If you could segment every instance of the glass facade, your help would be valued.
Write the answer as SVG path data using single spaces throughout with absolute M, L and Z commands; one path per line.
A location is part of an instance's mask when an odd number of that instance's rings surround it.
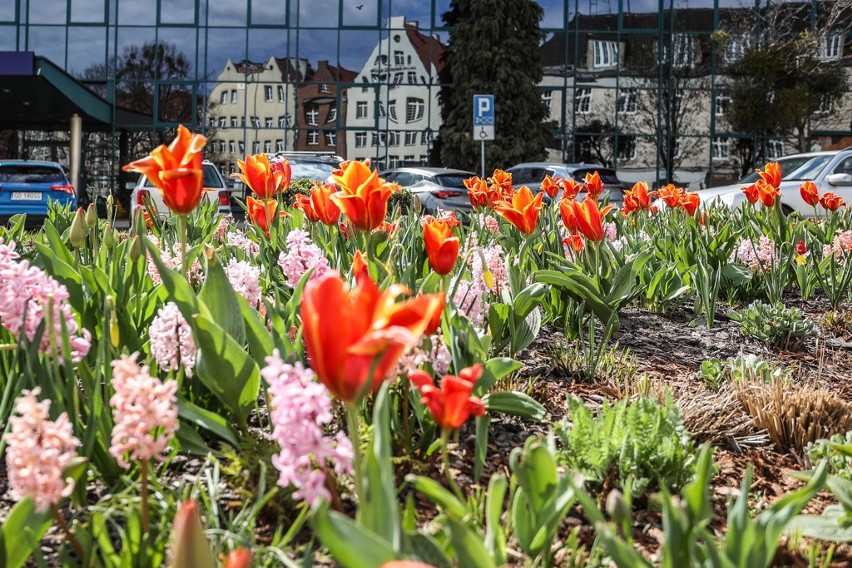
M 179 122 L 209 136 L 208 156 L 228 175 L 245 152 L 289 150 L 329 151 L 350 159 L 370 158 L 380 167 L 427 162 L 441 124 L 439 104 L 441 55 L 450 34 L 440 15 L 449 9 L 450 0 L 6 0 L 0 4 L 0 51 L 30 51 L 50 59 L 113 105 L 138 111 L 148 118 L 131 126 L 120 141 L 133 159 L 169 137 Z M 835 16 L 837 3 L 818 0 L 763 6 L 758 2 L 731 0 L 541 0 L 546 40 L 540 49 L 545 73 L 539 89 L 551 112 L 551 160 L 588 161 L 616 167 L 625 181 L 662 179 L 669 169 L 678 181 L 696 187 L 739 171 L 738 150 L 745 141 L 763 157 L 795 151 L 795 139 L 756 140 L 727 128 L 724 66 L 761 41 L 767 26 L 785 21 L 791 34 L 809 28 L 818 36 L 820 58 L 848 64 L 852 56 L 849 21 Z M 104 192 L 114 183 L 120 134 L 116 131 L 84 143 L 86 182 L 91 191 Z M 849 97 L 816 116 L 810 130 L 826 133 L 823 142 L 851 130 Z M 18 152 L 29 158 L 54 156 L 64 134 L 28 133 L 17 138 Z

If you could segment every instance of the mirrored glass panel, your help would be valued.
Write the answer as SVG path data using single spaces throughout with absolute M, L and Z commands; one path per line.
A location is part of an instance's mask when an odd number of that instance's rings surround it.
M 107 10 L 108 0 L 71 0 L 70 19 L 71 23 L 105 23 Z
M 36 54 L 47 58 L 57 65 L 64 68 L 66 64 L 66 27 L 42 26 L 29 26 L 28 35 L 27 49 L 36 53 Z
M 247 3 L 243 2 L 235 2 L 231 0 L 207 0 L 206 5 L 206 12 L 202 16 L 202 22 L 206 22 L 207 25 L 219 26 L 242 27 L 246 25 L 247 21 Z
M 119 25 L 154 25 L 157 21 L 157 16 L 158 0 L 117 0 L 117 16 Z
M 195 24 L 197 20 L 197 4 L 198 0 L 160 0 L 159 13 L 159 23 L 164 24 L 181 24 L 186 25 Z
M 104 63 L 106 59 L 106 29 L 98 26 L 73 26 L 68 28 L 68 48 L 67 52 L 68 60 L 67 72 L 76 77 L 104 75 L 105 71 Z
M 29 22 L 32 24 L 65 24 L 67 21 L 67 0 L 42 0 L 44 1 L 32 2 L 29 3 Z
M 253 26 L 279 26 L 283 27 L 288 25 L 288 11 L 287 0 L 252 0 L 250 11 L 250 21 Z

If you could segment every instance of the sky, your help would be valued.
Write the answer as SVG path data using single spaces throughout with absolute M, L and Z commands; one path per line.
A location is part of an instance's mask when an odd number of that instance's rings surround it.
M 174 44 L 189 57 L 199 75 L 214 79 L 224 66 L 227 59 L 265 61 L 271 56 L 297 56 L 309 59 L 313 65 L 319 60 L 326 59 L 358 72 L 381 36 L 380 29 L 390 16 L 404 15 L 408 21 L 417 21 L 425 33 L 433 33 L 446 43 L 448 34 L 442 27 L 441 14 L 449 8 L 449 0 L 272 0 L 162 0 L 163 6 L 159 14 L 160 27 L 157 38 Z M 28 49 L 49 58 L 75 75 L 93 63 L 99 63 L 128 45 L 153 41 L 158 20 L 157 0 L 70 0 L 17 0 L 29 24 L 28 33 L 16 40 L 13 26 L 4 27 L 3 22 L 14 22 L 14 0 L 0 0 L 0 50 Z M 543 29 L 558 30 L 574 16 L 575 3 L 561 0 L 540 0 L 544 10 Z M 581 14 L 617 12 L 619 0 L 577 0 Z M 625 8 L 637 13 L 657 11 L 658 0 L 621 0 Z M 676 7 L 713 7 L 713 0 L 664 0 L 674 2 Z M 286 27 L 253 28 L 247 35 L 245 26 L 249 21 L 253 25 Z M 747 0 L 720 0 L 721 5 L 739 5 Z

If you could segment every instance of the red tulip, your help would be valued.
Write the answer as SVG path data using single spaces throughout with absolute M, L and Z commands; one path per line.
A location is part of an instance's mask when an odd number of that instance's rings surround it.
M 228 554 L 223 565 L 223 568 L 251 568 L 252 566 L 253 558 L 251 552 L 247 549 L 243 547 L 239 547 Z
M 665 186 L 660 188 L 657 192 L 659 198 L 663 200 L 669 208 L 675 208 L 679 206 L 684 190 L 681 188 L 677 187 L 673 184 L 668 184 Z
M 320 184 L 315 184 L 311 187 L 310 199 L 311 205 L 320 221 L 324 224 L 332 227 L 338 223 L 341 213 L 340 208 L 331 200 L 331 196 L 338 190 L 331 184 L 326 183 Z
M 816 186 L 812 181 L 804 181 L 800 187 L 800 193 L 803 200 L 809 205 L 815 207 L 819 203 L 820 199 L 818 188 Z
M 845 205 L 845 203 L 843 199 L 832 192 L 825 192 L 820 199 L 820 204 L 824 208 L 830 211 L 836 211 L 841 207 Z
M 340 168 L 333 171 L 332 176 L 340 190 L 330 196 L 331 201 L 349 218 L 354 226 L 365 231 L 371 231 L 381 225 L 387 213 L 387 202 L 394 190 L 394 184 L 389 184 L 379 177 L 377 172 L 371 170 L 369 159 L 363 162 L 357 161 L 349 161 L 342 163 Z
M 434 219 L 423 224 L 423 231 L 426 251 L 430 265 L 436 273 L 443 276 L 451 272 L 459 254 L 460 242 L 458 238 L 453 235 L 452 226 L 440 220 Z
M 319 217 L 314 209 L 309 196 L 304 194 L 296 194 L 293 205 L 294 208 L 301 211 L 309 221 L 313 223 L 319 221 Z
M 480 416 L 487 410 L 480 399 L 470 395 L 477 380 L 481 377 L 483 369 L 481 364 L 477 362 L 475 366 L 463 369 L 459 376 L 445 375 L 441 381 L 440 388 L 436 387 L 431 376 L 423 371 L 415 371 L 409 374 L 409 380 L 420 390 L 422 403 L 427 407 L 436 423 L 443 429 L 458 429 L 471 415 Z
M 366 274 L 368 275 L 368 263 L 364 256 L 360 250 L 356 250 L 355 254 L 353 255 L 352 270 L 352 275 L 356 281 Z
M 559 192 L 562 179 L 558 177 L 556 178 L 552 178 L 547 174 L 545 178 L 540 185 L 542 191 L 552 199 L 556 198 Z
M 511 201 L 499 201 L 494 204 L 494 210 L 517 228 L 524 234 L 529 235 L 535 230 L 539 213 L 543 205 L 543 194 L 539 193 L 534 198 L 530 190 L 527 186 L 523 186 L 511 197 Z
M 566 207 L 571 207 L 573 216 L 573 221 L 576 227 L 573 231 L 584 236 L 588 239 L 595 242 L 603 240 L 604 236 L 603 221 L 603 217 L 614 208 L 610 205 L 600 210 L 596 199 L 588 194 L 582 203 L 572 200 L 568 200 Z M 565 221 L 565 216 L 563 213 L 563 221 Z M 567 203 L 564 199 L 562 203 Z
M 250 221 L 262 229 L 268 237 L 270 234 L 270 222 L 275 218 L 278 203 L 275 199 L 259 200 L 249 196 L 247 198 L 247 211 Z
M 588 195 L 591 195 L 595 200 L 599 197 L 603 188 L 603 183 L 597 171 L 585 175 L 584 182 Z
M 757 202 L 759 198 L 759 193 L 758 188 L 756 183 L 743 188 L 742 189 L 745 196 L 749 203 L 753 204 Z
M 804 255 L 806 252 L 806 246 L 804 240 L 799 240 L 796 246 L 796 252 L 800 255 Z
M 233 174 L 232 177 L 239 179 L 254 192 L 259 199 L 270 199 L 290 185 L 290 166 L 286 159 L 281 163 L 271 164 L 266 154 L 247 155 L 245 161 L 238 160 L 237 164 L 242 172 Z
M 696 211 L 700 205 L 700 195 L 696 192 L 685 192 L 681 198 L 680 205 L 690 216 L 694 215 Z
M 583 184 L 578 182 L 572 178 L 567 178 L 562 181 L 563 190 L 562 197 L 569 199 L 574 199 L 579 193 L 583 188 Z
M 179 125 L 176 138 L 169 146 L 162 145 L 152 151 L 149 156 L 123 166 L 123 171 L 143 173 L 153 185 L 159 189 L 169 210 L 178 215 L 186 215 L 197 207 L 203 194 L 203 159 L 202 150 L 207 140 L 203 135 L 191 133 L 184 125 Z
M 503 199 L 508 199 L 515 192 L 512 183 L 512 174 L 499 169 L 495 169 L 493 175 L 489 180 L 492 186 L 499 190 L 499 192 Z
M 582 237 L 578 234 L 573 234 L 563 239 L 564 244 L 571 247 L 575 252 L 579 252 L 583 250 L 584 244 Z
M 398 303 L 394 299 L 409 291 L 403 286 L 395 284 L 382 293 L 369 276 L 362 272 L 355 289 L 351 290 L 345 281 L 334 272 L 308 282 L 305 288 L 300 311 L 306 348 L 310 363 L 319 380 L 337 397 L 350 404 L 358 401 L 360 396 L 377 389 L 396 365 L 401 355 L 410 347 L 417 344 L 434 319 L 436 312 L 444 309 L 444 296 L 440 294 L 426 294 Z
M 464 180 L 464 184 L 468 191 L 468 196 L 471 204 L 474 208 L 491 207 L 496 199 L 498 195 L 489 189 L 487 181 L 477 177 L 472 177 Z
M 636 211 L 645 210 L 650 209 L 651 204 L 651 200 L 655 192 L 649 192 L 647 183 L 641 181 L 635 183 L 632 188 L 624 193 L 624 204 L 622 208 L 622 214 L 626 216 Z

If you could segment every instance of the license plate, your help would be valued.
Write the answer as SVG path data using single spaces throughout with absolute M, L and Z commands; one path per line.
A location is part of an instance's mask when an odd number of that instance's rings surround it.
M 13 192 L 11 196 L 11 200 L 41 201 L 42 194 L 38 192 Z

